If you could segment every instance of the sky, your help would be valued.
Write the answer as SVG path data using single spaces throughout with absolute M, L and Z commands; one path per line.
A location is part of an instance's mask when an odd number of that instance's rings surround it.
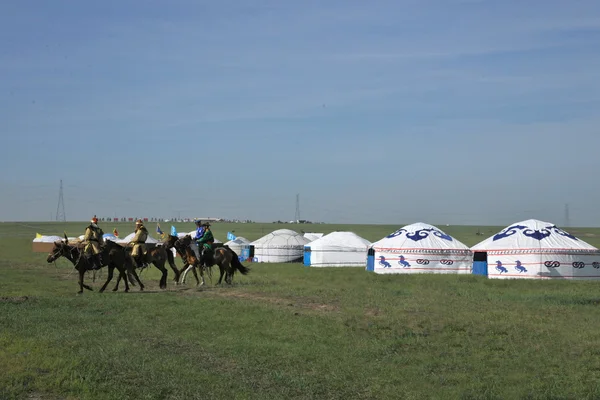
M 298 193 L 301 219 L 333 223 L 506 225 L 533 217 L 562 226 L 600 226 L 598 171 L 600 152 L 600 5 L 597 0 L 370 0 L 289 1 L 109 0 L 101 2 L 27 0 L 0 3 L 0 221 L 42 221 L 56 219 L 61 179 L 66 220 L 83 220 L 95 215 L 106 217 L 215 217 L 261 221 L 294 219 Z

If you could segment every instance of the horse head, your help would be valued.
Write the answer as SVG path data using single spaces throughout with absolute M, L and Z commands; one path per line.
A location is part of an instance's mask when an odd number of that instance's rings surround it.
M 59 241 L 55 241 L 54 244 L 53 248 L 49 254 L 47 258 L 47 263 L 51 263 L 55 261 L 62 256 L 66 256 L 67 252 L 68 252 L 67 247 L 68 246 L 65 242 Z

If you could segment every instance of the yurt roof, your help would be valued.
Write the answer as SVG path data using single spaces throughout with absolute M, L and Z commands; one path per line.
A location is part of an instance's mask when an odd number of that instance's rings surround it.
M 244 245 L 249 244 L 252 242 L 244 237 L 236 237 L 236 239 L 231 240 L 225 243 L 227 245 Z
M 286 229 L 281 229 L 272 232 L 262 237 L 251 243 L 253 245 L 265 245 L 288 246 L 292 246 L 305 245 L 311 241 L 300 234 L 292 230 Z
M 553 223 L 533 219 L 529 219 L 515 223 L 505 228 L 496 234 L 482 241 L 471 248 L 474 251 L 511 250 L 518 250 L 523 251 L 545 249 L 552 250 L 585 251 L 598 251 L 598 249 L 573 235 L 559 228 Z
M 333 232 L 323 236 L 320 238 L 313 241 L 306 245 L 312 249 L 363 249 L 366 251 L 371 244 L 368 240 L 359 236 L 353 232 L 345 231 L 341 231 L 337 232 Z
M 423 250 L 447 250 L 470 251 L 466 245 L 446 233 L 437 227 L 426 223 L 419 222 L 413 224 L 407 225 L 401 228 L 387 236 L 372 244 L 372 247 L 379 251 L 408 250 L 412 250 L 416 251 Z
M 307 232 L 302 235 L 312 241 L 314 241 L 324 236 L 324 234 L 323 233 Z
M 121 239 L 117 240 L 118 243 L 128 243 L 134 238 L 135 234 L 135 232 L 133 232 Z M 158 243 L 160 242 L 156 239 L 155 239 L 148 235 L 147 240 L 146 238 L 146 243 Z

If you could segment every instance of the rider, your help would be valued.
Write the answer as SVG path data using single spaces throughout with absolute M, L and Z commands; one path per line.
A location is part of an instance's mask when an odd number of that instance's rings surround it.
M 148 265 L 144 261 L 146 253 L 145 243 L 148 237 L 148 232 L 144 225 L 142 219 L 137 219 L 136 224 L 135 235 L 129 245 L 133 245 L 132 255 L 138 267 L 144 268 Z
M 211 224 L 207 221 L 201 224 L 204 229 L 202 234 L 200 237 L 196 236 L 196 243 L 198 244 L 198 248 L 199 252 L 203 246 L 206 259 L 211 260 L 212 256 L 212 245 L 214 242 L 214 237 L 210 229 Z M 206 262 L 203 264 L 207 265 L 210 264 Z
M 103 231 L 98 225 L 98 219 L 95 214 L 90 223 L 90 225 L 86 227 L 83 240 L 84 248 L 84 253 L 88 261 L 88 264 L 91 265 L 91 269 L 96 270 L 100 269 L 102 266 L 101 250 L 104 245 Z

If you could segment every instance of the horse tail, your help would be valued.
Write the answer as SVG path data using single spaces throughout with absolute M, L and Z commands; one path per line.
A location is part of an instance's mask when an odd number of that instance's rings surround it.
M 246 267 L 240 262 L 239 258 L 236 253 L 232 250 L 230 251 L 234 254 L 233 255 L 231 262 L 232 266 L 240 272 L 241 274 L 246 275 L 250 272 L 250 268 Z

